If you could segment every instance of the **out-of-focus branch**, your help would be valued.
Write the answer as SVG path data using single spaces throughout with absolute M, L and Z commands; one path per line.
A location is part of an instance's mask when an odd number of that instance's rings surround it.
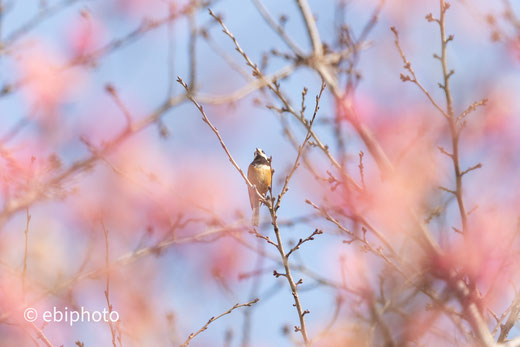
M 104 233 L 105 243 L 105 262 L 107 270 L 106 273 L 106 288 L 104 292 L 107 304 L 109 316 L 113 312 L 113 307 L 110 301 L 110 271 L 108 271 L 109 265 L 110 264 L 109 259 L 109 237 L 108 239 L 109 234 L 107 230 L 103 221 L 101 221 L 101 225 Z M 113 347 L 117 347 L 116 344 L 116 330 L 113 323 L 111 319 L 109 319 L 108 322 L 112 338 L 112 343 Z
M 155 20 L 144 19 L 137 27 L 121 37 L 115 38 L 102 46 L 87 53 L 73 58 L 62 67 L 55 72 L 58 73 L 80 65 L 88 65 L 96 62 L 103 57 L 116 52 L 140 39 L 149 33 L 162 27 L 166 24 L 170 24 L 179 18 L 194 11 L 193 4 L 190 3 L 176 11 L 170 11 L 168 15 L 162 18 Z M 0 89 L 0 97 L 6 96 L 16 91 L 25 84 L 29 82 L 31 77 L 27 76 L 17 81 L 5 84 Z M 209 0 L 205 1 L 201 1 L 196 4 L 201 8 L 207 7 L 212 1 Z M 88 1 L 86 0 L 67 0 L 67 2 Z M 9 46 L 5 44 L 3 50 L 9 50 Z
M 51 289 L 45 291 L 40 295 L 34 298 L 29 302 L 25 304 L 23 303 L 18 307 L 13 310 L 4 312 L 0 315 L 0 322 L 5 322 L 13 313 L 22 308 L 36 303 L 52 294 L 56 293 L 62 290 L 70 287 L 74 284 L 85 279 L 99 277 L 119 267 L 129 265 L 142 258 L 150 255 L 159 254 L 166 249 L 174 245 L 180 245 L 197 242 L 208 242 L 213 241 L 217 238 L 224 236 L 229 231 L 240 227 L 244 227 L 242 222 L 236 225 L 228 225 L 223 227 L 211 228 L 205 231 L 192 236 L 170 238 L 159 242 L 153 245 L 140 248 L 122 255 L 115 260 L 111 262 L 109 266 L 104 266 L 101 268 L 85 272 L 79 272 L 70 278 L 59 283 Z M 190 222 L 189 220 L 176 227 L 180 227 Z
M 323 49 L 322 44 L 319 33 L 314 16 L 308 3 L 307 0 L 296 0 L 297 6 L 298 4 L 299 9 L 304 21 L 310 41 L 312 45 L 314 56 L 319 57 L 323 56 Z
M 24 299 L 25 301 L 26 293 L 26 286 L 25 282 L 27 269 L 28 251 L 28 240 L 29 224 L 31 219 L 31 215 L 29 214 L 29 210 L 27 207 L 26 216 L 26 227 L 24 231 L 25 240 L 24 255 L 23 263 L 22 276 L 22 291 Z
M 253 298 L 258 297 L 259 291 L 261 286 L 261 282 L 263 277 L 260 275 L 265 259 L 261 253 L 257 253 L 257 260 L 252 272 L 254 277 L 251 282 L 251 287 L 249 295 L 249 300 L 253 300 Z M 252 328 L 252 318 L 253 308 L 244 311 L 244 318 L 242 330 L 242 338 L 241 347 L 248 347 L 250 343 Z M 265 246 L 262 240 L 258 240 L 257 244 L 258 250 L 263 250 Z M 246 277 L 242 277 L 239 274 L 239 279 L 246 278 L 249 276 L 247 274 Z M 262 296 L 264 304 L 266 298 Z
M 8 218 L 19 211 L 23 210 L 37 202 L 52 199 L 54 194 L 50 194 L 58 189 L 69 179 L 80 173 L 92 168 L 101 158 L 94 152 L 93 154 L 72 164 L 68 169 L 60 172 L 52 177 L 42 185 L 29 190 L 19 197 L 10 199 L 6 201 L 3 208 L 0 212 L 0 225 L 4 224 Z M 124 130 L 117 136 L 108 142 L 98 151 L 103 157 L 114 150 L 126 140 L 130 137 L 156 122 L 167 112 L 185 100 L 185 95 L 178 95 L 167 100 L 154 111 L 146 117 L 140 120 L 135 122 Z
M 54 346 L 50 341 L 47 336 L 43 333 L 42 329 L 38 328 L 32 321 L 30 324 L 30 325 L 36 333 L 36 336 L 43 342 L 46 347 L 54 347 Z
M 174 33 L 174 21 L 168 21 L 167 26 L 167 62 L 168 78 L 168 82 L 167 97 L 169 98 L 173 95 L 173 91 L 175 78 L 174 70 L 175 54 L 174 50 L 175 46 Z M 175 12 L 175 2 L 171 0 L 168 4 L 168 16 L 171 17 Z
M 188 15 L 189 36 L 188 43 L 188 50 L 189 72 L 189 83 L 190 92 L 193 92 L 196 88 L 196 74 L 197 70 L 196 59 L 196 52 L 198 32 L 197 24 L 196 13 L 197 4 L 198 0 L 191 0 L 192 8 Z
M 517 294 L 512 304 L 509 316 L 505 324 L 500 325 L 500 334 L 497 341 L 499 343 L 504 343 L 510 331 L 514 326 L 518 320 L 520 313 L 520 294 Z
M 208 95 L 200 93 L 197 93 L 197 100 L 205 103 L 212 104 L 220 104 L 232 102 L 235 102 L 257 90 L 267 86 L 270 83 L 284 79 L 291 75 L 295 71 L 296 67 L 294 64 L 290 64 L 274 73 L 265 77 L 265 79 L 256 79 L 252 80 L 247 84 L 239 89 L 230 93 L 221 96 L 213 95 Z
M 261 15 L 268 24 L 273 30 L 277 32 L 280 37 L 289 48 L 295 53 L 297 57 L 303 57 L 303 52 L 299 46 L 288 36 L 283 27 L 274 20 L 262 3 L 261 0 L 252 0 L 255 6 Z
M 372 133 L 356 114 L 354 107 L 349 102 L 346 95 L 340 89 L 338 85 L 337 78 L 331 71 L 330 64 L 326 63 L 321 57 L 323 54 L 323 49 L 314 17 L 306 0 L 296 0 L 301 13 L 304 19 L 308 34 L 312 44 L 314 56 L 309 62 L 309 67 L 315 70 L 328 85 L 337 102 L 341 107 L 347 118 L 363 141 L 374 158 L 380 169 L 383 175 L 388 174 L 393 171 L 393 165 L 377 140 Z
M 122 112 L 124 116 L 126 123 L 127 127 L 130 127 L 132 123 L 132 117 L 130 113 L 130 112 L 126 106 L 122 101 L 115 87 L 111 84 L 107 84 L 105 87 L 105 91 L 110 95 L 118 107 Z
M 3 0 L 0 0 L 0 56 L 3 52 L 3 21 L 5 9 Z
M 35 15 L 27 22 L 23 24 L 5 37 L 2 43 L 6 46 L 10 45 L 17 40 L 22 36 L 26 34 L 36 27 L 44 21 L 56 15 L 63 10 L 76 3 L 88 0 L 65 0 L 54 4 L 50 6 L 45 6 Z
M 143 35 L 163 27 L 164 25 L 172 22 L 181 17 L 189 14 L 199 8 L 205 8 L 211 4 L 212 0 L 206 0 L 204 1 L 198 1 L 195 3 L 190 2 L 176 11 L 169 11 L 168 15 L 156 20 L 144 19 L 142 21 L 136 28 L 123 36 L 112 40 L 106 44 L 90 53 L 78 57 L 70 62 L 68 66 L 74 66 L 88 63 L 94 61 L 134 42 L 144 36 Z
M 186 340 L 180 347 L 184 347 L 188 346 L 192 339 L 202 332 L 206 330 L 211 323 L 220 318 L 224 316 L 229 314 L 236 309 L 242 307 L 250 307 L 259 301 L 258 297 L 257 299 L 254 300 L 244 304 L 236 304 L 227 311 L 215 317 L 211 317 L 205 325 L 196 332 L 195 333 L 191 333 Z
M 100 158 L 94 153 L 85 159 L 81 159 L 72 164 L 69 168 L 56 174 L 41 185 L 35 187 L 15 198 L 8 199 L 5 203 L 3 208 L 0 212 L 0 225 L 3 225 L 7 219 L 15 213 L 26 208 L 39 201 L 51 199 L 54 191 L 61 188 L 64 182 L 79 173 L 87 170 L 93 167 Z M 144 21 L 139 27 L 122 38 L 113 40 L 101 48 L 88 55 L 76 58 L 67 64 L 63 70 L 78 64 L 84 64 L 96 59 L 105 54 L 110 53 L 139 38 L 143 34 L 159 27 L 193 10 L 192 5 L 187 5 L 178 11 L 171 13 L 163 19 L 154 21 Z M 149 115 L 141 120 L 128 123 L 126 128 L 118 135 L 113 139 L 105 142 L 103 148 L 99 149 L 98 153 L 105 156 L 116 148 L 128 138 L 150 125 L 159 121 L 162 116 L 172 108 L 186 100 L 185 95 L 168 97 L 158 108 Z M 0 92 L 0 96 L 9 94 L 27 81 L 23 80 L 12 84 L 6 85 Z M 197 4 L 202 7 L 210 2 L 201 2 Z M 129 114 L 125 111 L 125 116 L 128 122 Z M 69 0 L 64 2 L 72 2 L 81 0 Z
M 306 200 L 307 203 L 322 213 L 325 218 L 337 226 L 343 232 L 351 237 L 351 240 L 343 241 L 350 244 L 354 241 L 361 242 L 365 250 L 369 251 L 384 260 L 388 265 L 405 279 L 407 283 L 416 288 L 430 298 L 436 306 L 440 308 L 462 331 L 460 324 L 457 320 L 460 315 L 457 311 L 449 307 L 432 288 L 426 287 L 419 283 L 406 273 L 406 267 L 402 259 L 392 248 L 390 244 L 386 241 L 384 237 L 365 221 L 363 222 L 367 227 L 389 250 L 392 255 L 399 263 L 394 263 L 383 251 L 382 247 L 374 247 L 366 238 L 366 229 L 361 237 L 342 225 L 338 220 L 331 216 L 327 210 L 318 206 L 309 200 Z M 436 245 L 432 239 L 431 244 L 425 247 L 438 256 L 440 256 Z M 467 288 L 464 283 L 461 283 L 463 289 L 467 292 Z M 429 240 L 427 233 L 425 236 L 425 243 Z M 479 322 L 479 316 L 474 319 Z M 457 294 L 460 292 L 457 289 Z
M 401 75 L 401 78 L 404 82 L 411 81 L 418 85 L 421 90 L 426 94 L 432 103 L 448 121 L 452 143 L 452 153 L 447 154 L 452 160 L 455 173 L 456 183 L 456 189 L 453 191 L 457 199 L 462 225 L 463 233 L 467 234 L 467 215 L 463 201 L 462 190 L 462 173 L 460 168 L 459 153 L 459 139 L 460 133 L 455 115 L 453 109 L 453 101 L 449 81 L 454 72 L 448 69 L 447 62 L 447 44 L 453 39 L 453 35 L 446 37 L 445 22 L 445 16 L 446 12 L 449 8 L 449 4 L 442 0 L 440 0 L 440 19 L 434 18 L 432 14 L 427 14 L 426 19 L 430 22 L 435 22 L 439 25 L 441 38 L 441 55 L 434 57 L 440 60 L 442 66 L 443 76 L 443 83 L 439 86 L 444 90 L 446 101 L 446 110 L 444 110 L 433 100 L 428 92 L 418 83 L 410 64 L 407 60 L 399 45 L 397 31 L 395 28 L 391 28 L 396 38 L 396 45 L 405 64 L 404 68 L 410 72 L 413 77 Z M 494 346 L 494 340 L 477 306 L 472 298 L 470 288 L 460 279 L 453 277 L 451 272 L 447 279 L 451 287 L 455 292 L 459 301 L 462 305 L 467 318 L 482 345 L 489 346 Z

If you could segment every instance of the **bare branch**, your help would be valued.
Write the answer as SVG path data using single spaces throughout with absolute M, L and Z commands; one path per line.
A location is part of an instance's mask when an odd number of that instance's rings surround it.
M 211 323 L 220 318 L 224 316 L 229 314 L 236 309 L 242 307 L 250 307 L 259 301 L 258 297 L 257 299 L 256 299 L 244 304 L 236 304 L 228 310 L 225 312 L 215 317 L 211 317 L 205 325 L 196 332 L 195 333 L 191 333 L 186 340 L 180 347 L 184 347 L 188 346 L 192 339 L 202 332 L 206 330 Z
M 105 255 L 105 262 L 107 270 L 106 273 L 106 288 L 104 292 L 107 304 L 109 316 L 113 311 L 113 307 L 110 301 L 110 273 L 108 270 L 110 262 L 109 261 L 109 246 L 108 231 L 105 226 L 103 221 L 101 221 L 101 225 L 104 233 L 105 241 L 105 246 L 106 250 Z M 116 330 L 113 324 L 112 320 L 108 319 L 108 322 L 111 333 L 112 339 L 112 343 L 113 347 L 117 347 L 116 344 Z
M 132 118 L 130 113 L 128 109 L 125 104 L 124 104 L 120 98 L 118 93 L 114 86 L 111 84 L 107 84 L 105 87 L 105 91 L 111 96 L 118 107 L 119 107 L 123 114 L 125 118 L 127 127 L 130 127 L 132 123 Z
M 462 172 L 461 171 L 461 176 L 463 176 L 468 173 L 472 171 L 477 169 L 482 168 L 483 165 L 480 163 L 477 164 L 467 169 Z M 468 213 L 469 215 L 469 212 Z
M 410 63 L 407 59 L 405 54 L 400 45 L 398 30 L 394 27 L 391 27 L 392 32 L 394 33 L 395 41 L 394 41 L 402 60 L 404 64 L 404 68 L 410 73 L 410 76 L 402 74 L 400 75 L 401 81 L 405 82 L 409 81 L 417 85 L 421 91 L 425 94 L 432 104 L 444 117 L 448 118 L 448 114 L 444 111 L 440 105 L 435 101 L 431 95 L 423 86 L 419 81 Z
M 323 55 L 323 49 L 318 29 L 317 28 L 315 19 L 307 0 L 295 0 L 298 6 L 302 15 L 308 34 L 310 40 L 312 45 L 313 51 L 314 56 L 319 57 Z
M 478 107 L 484 106 L 486 105 L 488 100 L 486 99 L 481 99 L 483 100 L 476 101 L 473 103 L 457 117 L 457 122 L 459 123 L 465 119 L 470 113 L 475 111 Z
M 312 126 L 313 126 L 319 107 L 320 100 L 324 89 L 325 89 L 325 83 L 323 82 L 319 93 L 316 97 L 314 112 L 310 122 L 309 121 L 308 129 L 307 133 L 303 142 L 299 147 L 297 156 L 291 170 L 285 179 L 284 184 L 274 207 L 275 211 L 279 209 L 281 201 L 283 197 L 288 190 L 288 184 L 293 175 L 298 167 L 299 167 L 300 159 L 304 150 L 306 145 L 311 137 Z M 303 101 L 302 102 L 302 118 L 303 116 L 303 109 L 304 111 Z M 305 93 L 303 94 L 302 99 L 303 100 Z
M 500 326 L 500 334 L 498 339 L 497 342 L 501 343 L 505 342 L 506 339 L 510 331 L 514 326 L 518 319 L 520 314 L 520 294 L 517 294 L 512 304 L 510 309 L 510 313 L 506 323 Z
M 300 248 L 300 246 L 306 242 L 314 240 L 314 236 L 318 235 L 323 234 L 323 231 L 319 230 L 320 229 L 315 229 L 315 230 L 311 235 L 304 239 L 302 239 L 300 238 L 297 244 L 287 253 L 286 257 L 289 257 L 292 253 Z
M 28 251 L 28 240 L 29 224 L 31 219 L 31 215 L 29 214 L 29 210 L 27 207 L 26 214 L 26 227 L 24 233 L 25 238 L 24 257 L 23 261 L 22 278 L 22 291 L 24 299 L 25 301 L 26 295 L 26 286 L 25 282 L 27 269 Z

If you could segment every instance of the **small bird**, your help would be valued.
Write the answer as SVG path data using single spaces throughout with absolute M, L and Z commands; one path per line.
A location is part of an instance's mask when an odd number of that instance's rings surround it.
M 272 175 L 271 172 L 271 166 L 268 157 L 262 149 L 256 147 L 254 159 L 248 167 L 248 179 L 256 188 L 261 195 L 265 196 L 271 184 Z M 257 194 L 253 188 L 249 188 L 249 195 L 252 212 L 252 226 L 259 226 L 259 213 L 261 202 Z

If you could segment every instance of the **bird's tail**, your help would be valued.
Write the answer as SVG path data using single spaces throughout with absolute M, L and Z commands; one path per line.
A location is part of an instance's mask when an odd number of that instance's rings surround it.
M 257 226 L 259 226 L 259 215 L 260 205 L 258 204 L 257 206 L 253 207 L 252 214 L 252 225 L 256 227 Z

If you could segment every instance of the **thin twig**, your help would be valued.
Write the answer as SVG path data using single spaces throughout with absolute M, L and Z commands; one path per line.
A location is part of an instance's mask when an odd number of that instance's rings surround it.
M 418 79 L 413 68 L 411 64 L 407 59 L 405 54 L 400 45 L 399 36 L 398 30 L 394 27 L 390 27 L 394 35 L 395 39 L 394 43 L 399 52 L 399 53 L 404 64 L 404 68 L 411 74 L 409 75 L 400 74 L 400 77 L 403 82 L 407 82 L 408 81 L 416 84 L 429 100 L 434 107 L 445 117 L 448 118 L 448 115 L 440 105 L 436 102 L 428 91 L 424 87 Z
M 312 127 L 314 123 L 317 113 L 319 109 L 320 100 L 322 96 L 323 91 L 325 88 L 325 84 L 323 81 L 321 87 L 319 94 L 316 97 L 314 112 L 309 124 L 307 133 L 303 142 L 299 147 L 296 159 L 289 173 L 285 179 L 284 184 L 278 197 L 274 208 L 276 212 L 279 209 L 281 201 L 283 197 L 288 190 L 288 185 L 290 180 L 300 164 L 300 159 L 311 136 Z M 302 114 L 304 109 L 302 105 Z M 302 99 L 304 98 L 302 95 Z
M 108 232 L 103 221 L 101 221 L 101 225 L 104 233 L 105 241 L 105 262 L 107 270 L 106 273 L 106 288 L 104 292 L 107 304 L 109 316 L 113 312 L 113 307 L 110 301 L 109 295 L 110 293 L 110 271 L 108 271 L 109 265 L 110 264 L 109 259 L 109 245 Z M 113 347 L 117 347 L 116 344 L 116 330 L 111 319 L 109 318 L 108 323 L 110 328 L 112 339 L 112 343 Z
M 26 294 L 26 286 L 25 281 L 27 269 L 28 251 L 28 240 L 29 224 L 31 219 L 31 215 L 29 214 L 29 210 L 27 207 L 26 214 L 26 227 L 24 233 L 25 238 L 24 257 L 23 261 L 22 280 L 22 292 L 24 300 L 25 300 Z
M 130 112 L 126 106 L 122 101 L 115 87 L 111 84 L 107 84 L 105 87 L 105 91 L 110 95 L 123 114 L 126 122 L 126 127 L 130 127 L 132 123 L 132 117 L 130 113 Z
M 273 228 L 277 239 L 277 248 L 280 254 L 281 259 L 284 267 L 285 272 L 284 276 L 287 280 L 290 286 L 292 294 L 294 301 L 294 305 L 297 311 L 300 323 L 300 326 L 295 326 L 295 332 L 300 332 L 306 346 L 310 346 L 310 340 L 308 336 L 305 320 L 305 315 L 310 312 L 307 310 L 303 310 L 301 302 L 299 297 L 297 285 L 302 283 L 302 280 L 299 280 L 297 284 L 293 278 L 287 254 L 285 252 L 283 245 L 279 228 L 277 222 L 277 217 L 276 212 L 272 206 L 268 206 L 270 211 Z
M 300 238 L 297 244 L 288 252 L 286 256 L 288 257 L 294 252 L 300 248 L 300 246 L 306 242 L 314 240 L 314 236 L 318 235 L 323 234 L 323 231 L 319 229 L 315 229 L 311 235 L 304 239 L 302 239 Z
M 259 301 L 258 297 L 257 299 L 256 299 L 244 304 L 236 304 L 228 310 L 220 315 L 215 317 L 211 317 L 205 325 L 196 332 L 195 333 L 191 333 L 186 340 L 180 347 L 184 347 L 188 346 L 192 339 L 202 332 L 206 330 L 211 323 L 220 318 L 226 315 L 231 313 L 234 310 L 241 307 L 250 307 Z
M 190 93 L 190 89 L 186 83 L 178 76 L 177 82 L 181 84 L 185 89 L 187 93 L 187 97 L 197 108 L 201 114 L 203 120 L 211 129 L 217 137 L 221 145 L 228 157 L 230 161 L 240 174 L 248 186 L 250 188 L 255 190 L 260 200 L 265 203 L 267 202 L 265 198 L 258 190 L 249 180 L 243 171 L 238 165 L 234 159 L 231 154 L 224 142 L 217 128 L 213 126 L 213 125 L 208 118 L 204 110 L 203 106 L 198 103 Z
M 35 331 L 38 338 L 44 343 L 46 347 L 54 347 L 53 345 L 48 338 L 43 332 L 42 329 L 38 328 L 32 321 L 30 324 L 30 325 Z
M 463 176 L 468 173 L 472 171 L 477 169 L 482 168 L 483 165 L 480 163 L 477 164 L 467 169 L 462 172 L 461 171 L 461 176 Z

